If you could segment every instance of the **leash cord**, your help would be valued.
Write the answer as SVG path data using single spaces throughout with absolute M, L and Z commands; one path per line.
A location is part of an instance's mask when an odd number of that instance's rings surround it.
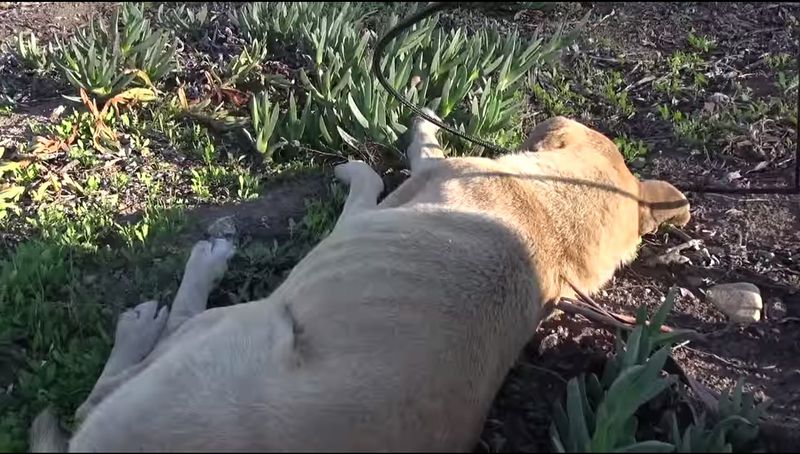
M 448 7 L 455 7 L 473 4 L 483 5 L 487 2 L 452 3 L 448 2 L 434 2 L 399 22 L 382 37 L 376 45 L 373 56 L 372 65 L 372 72 L 384 89 L 415 114 L 436 125 L 450 133 L 463 139 L 491 150 L 499 154 L 510 154 L 511 151 L 482 139 L 474 137 L 459 131 L 426 113 L 401 95 L 387 80 L 380 67 L 380 59 L 390 41 L 396 38 L 411 26 L 434 14 Z M 800 130 L 798 130 L 796 144 L 794 174 L 794 187 L 781 187 L 739 188 L 719 186 L 675 186 L 683 192 L 724 194 L 800 194 Z
M 421 109 L 403 97 L 388 81 L 380 68 L 380 58 L 389 42 L 413 25 L 441 10 L 453 6 L 458 6 L 458 3 L 440 2 L 434 2 L 424 8 L 401 21 L 381 38 L 376 45 L 373 56 L 372 65 L 372 70 L 379 83 L 402 104 L 407 107 L 417 115 L 436 125 L 452 134 L 500 154 L 511 154 L 509 150 L 479 138 L 474 137 L 459 131 L 437 119 L 427 114 Z

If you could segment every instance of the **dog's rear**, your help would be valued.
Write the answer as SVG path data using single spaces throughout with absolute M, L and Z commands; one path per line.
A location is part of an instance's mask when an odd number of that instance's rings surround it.
M 51 409 L 48 408 L 38 415 L 33 422 L 30 432 L 30 441 L 29 441 L 31 452 L 42 453 L 54 453 L 67 452 L 69 435 L 61 426 L 59 421 Z

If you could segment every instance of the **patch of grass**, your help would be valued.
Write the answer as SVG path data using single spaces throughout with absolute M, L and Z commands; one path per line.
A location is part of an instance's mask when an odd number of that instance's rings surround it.
M 632 118 L 636 111 L 629 97 L 629 93 L 625 88 L 625 81 L 621 73 L 617 71 L 612 71 L 608 73 L 608 77 L 604 82 L 602 89 L 602 93 L 607 103 L 612 106 L 615 112 L 624 119 L 628 119 Z

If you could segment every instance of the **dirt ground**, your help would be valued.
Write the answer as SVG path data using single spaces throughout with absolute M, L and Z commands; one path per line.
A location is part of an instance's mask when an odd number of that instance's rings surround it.
M 685 240 L 668 235 L 647 237 L 639 260 L 621 270 L 596 300 L 612 311 L 632 315 L 642 302 L 654 310 L 672 285 L 684 289 L 667 324 L 713 334 L 706 344 L 691 344 L 674 352 L 675 359 L 687 374 L 715 390 L 729 389 L 742 376 L 759 397 L 773 400 L 770 416 L 771 449 L 795 450 L 800 420 L 800 245 L 800 196 L 688 194 L 693 218 L 685 230 L 689 237 L 704 241 L 702 250 L 689 252 L 690 264 L 648 267 L 645 259 Z M 797 55 L 797 9 L 780 4 L 754 4 L 594 3 L 598 15 L 609 17 L 590 31 L 591 36 L 604 36 L 627 45 L 622 54 L 644 59 L 649 54 L 672 51 L 690 28 L 719 38 L 719 53 L 744 56 L 730 64 L 737 70 L 749 71 L 764 51 L 784 48 Z M 599 363 L 613 345 L 612 333 L 580 319 L 565 324 L 554 320 L 541 327 L 501 391 L 484 432 L 485 449 L 505 451 L 550 449 L 548 438 L 550 396 L 563 395 L 565 382 L 540 368 L 557 372 L 566 380 Z M 641 174 L 685 185 L 720 184 L 727 172 L 752 170 L 760 160 L 743 158 L 710 160 L 688 156 L 684 150 L 673 149 L 668 141 L 660 141 L 662 152 L 650 157 Z M 751 282 L 759 287 L 766 307 L 761 321 L 748 327 L 728 327 L 724 316 L 704 299 L 705 290 L 716 283 Z M 791 154 L 787 153 L 783 167 L 748 175 L 752 187 L 775 185 L 790 186 L 793 178 Z M 652 120 L 636 118 L 629 126 L 640 135 L 657 137 L 663 134 Z M 788 33 L 794 27 L 794 38 Z
M 609 310 L 632 315 L 641 303 L 655 309 L 672 285 L 684 289 L 667 324 L 711 334 L 707 343 L 692 343 L 675 350 L 674 359 L 688 375 L 717 391 L 730 388 L 741 376 L 758 397 L 773 400 L 769 416 L 772 431 L 768 445 L 773 450 L 792 449 L 800 427 L 800 227 L 800 196 L 688 194 L 693 218 L 684 231 L 690 238 L 702 240 L 702 247 L 685 253 L 690 263 L 647 267 L 647 259 L 687 240 L 670 233 L 647 237 L 639 260 L 619 271 L 614 279 L 596 299 Z M 797 55 L 798 7 L 782 3 L 763 4 L 583 3 L 572 10 L 555 14 L 578 14 L 591 5 L 598 21 L 589 21 L 589 34 L 628 44 L 615 59 L 631 62 L 678 48 L 689 27 L 719 39 L 718 52 L 739 57 L 726 62 L 734 71 L 755 73 L 749 83 L 758 88 L 759 57 L 767 50 L 783 49 Z M 548 432 L 553 399 L 564 394 L 566 380 L 586 371 L 599 371 L 613 344 L 613 332 L 582 319 L 556 319 L 541 325 L 499 392 L 476 451 L 550 451 Z M 710 158 L 688 154 L 664 137 L 663 125 L 638 115 L 627 125 L 638 137 L 651 137 L 652 152 L 640 173 L 684 185 L 722 182 L 725 175 L 738 170 L 744 177 L 735 183 L 755 185 L 790 184 L 792 176 L 791 156 L 785 153 L 767 157 L 771 165 L 763 170 L 753 171 L 764 157 L 732 156 Z M 286 227 L 286 220 L 303 211 L 303 199 L 326 190 L 321 178 L 310 184 L 278 186 L 255 202 L 234 207 L 204 207 L 197 212 L 201 221 L 228 214 L 245 219 L 247 233 L 259 235 L 259 230 L 280 234 Z M 51 37 L 63 34 L 99 10 L 94 4 L 5 4 L 0 9 L 0 39 L 20 30 L 32 29 Z M 703 293 L 714 284 L 744 281 L 758 285 L 766 307 L 761 321 L 747 327 L 729 326 L 724 316 L 708 303 Z M 523 26 L 536 26 L 540 16 L 521 16 L 513 20 Z M 272 220 L 260 218 L 264 206 L 269 206 Z

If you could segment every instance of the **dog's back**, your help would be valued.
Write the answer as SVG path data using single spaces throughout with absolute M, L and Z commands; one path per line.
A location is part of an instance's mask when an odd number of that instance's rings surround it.
M 167 446 L 176 450 L 391 450 L 448 450 L 456 446 L 471 449 L 493 395 L 539 319 L 538 291 L 529 257 L 517 234 L 479 213 L 463 213 L 432 206 L 380 210 L 353 220 L 347 229 L 337 229 L 301 261 L 282 285 L 266 300 L 207 312 L 186 323 L 184 339 L 167 350 L 133 380 L 100 403 L 72 439 L 71 450 L 156 450 Z

